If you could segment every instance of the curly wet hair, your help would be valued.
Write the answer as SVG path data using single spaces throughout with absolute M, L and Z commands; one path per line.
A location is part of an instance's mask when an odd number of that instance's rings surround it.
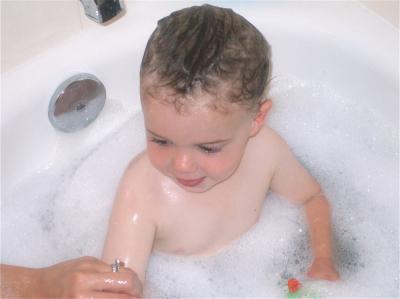
M 251 110 L 257 107 L 263 99 L 268 83 L 270 71 L 270 47 L 263 35 L 249 22 L 243 17 L 237 14 L 233 10 L 209 5 L 201 5 L 187 8 L 177 11 L 158 21 L 157 27 L 152 34 L 147 44 L 142 61 L 140 73 L 141 80 L 149 74 L 153 74 L 157 79 L 152 82 L 153 88 L 166 87 L 172 88 L 177 96 L 174 101 L 182 105 L 184 100 L 198 88 L 212 94 L 218 94 L 218 88 L 224 83 L 229 83 L 228 94 L 224 99 L 228 98 L 228 102 L 240 104 Z

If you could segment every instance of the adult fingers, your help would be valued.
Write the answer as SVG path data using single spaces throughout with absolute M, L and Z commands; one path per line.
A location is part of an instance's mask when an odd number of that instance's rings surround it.
M 127 294 L 122 294 L 106 292 L 89 292 L 83 296 L 83 298 L 104 299 L 130 299 L 141 298 L 139 297 L 135 297 L 131 295 Z
M 123 284 L 122 280 L 126 279 L 128 283 L 124 285 L 127 285 L 136 289 L 142 291 L 142 285 L 137 273 L 130 268 L 126 267 L 124 267 L 122 262 L 118 272 L 112 272 L 111 265 L 106 264 L 102 262 L 102 265 L 98 265 L 98 272 L 105 274 L 110 275 L 111 279 L 109 279 L 105 280 L 111 284 L 111 285 L 115 285 L 115 281 L 119 281 L 121 286 Z M 100 279 L 103 276 L 99 275 Z
M 111 270 L 111 265 L 107 264 L 100 260 L 94 257 L 88 256 L 84 256 L 86 257 L 81 257 L 75 260 L 74 261 L 76 269 L 79 270 L 87 272 L 110 272 Z
M 121 270 L 123 271 L 112 273 L 113 272 L 103 273 L 92 273 L 88 274 L 87 280 L 89 289 L 95 291 L 100 291 L 117 292 L 129 294 L 135 296 L 140 296 L 142 292 L 142 286 L 136 274 L 132 270 L 128 269 Z
M 85 271 L 101 272 L 103 273 L 112 271 L 112 264 L 109 264 L 102 261 L 96 258 L 89 256 L 85 257 L 82 257 L 77 260 L 79 264 L 79 269 Z M 119 272 L 120 270 L 126 269 L 123 262 L 120 262 Z
M 73 261 L 78 264 L 72 267 L 75 268 L 73 280 L 75 285 L 79 286 L 80 289 L 85 289 L 88 291 L 102 291 L 104 290 L 114 292 L 121 292 L 137 296 L 140 296 L 142 292 L 142 285 L 136 273 L 132 269 L 121 266 L 118 272 L 111 272 L 112 270 L 111 265 L 107 264 L 96 258 L 92 257 L 82 257 Z

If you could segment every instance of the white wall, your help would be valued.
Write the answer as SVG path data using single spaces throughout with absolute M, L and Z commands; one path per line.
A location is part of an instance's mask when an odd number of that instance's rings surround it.
M 96 26 L 101 26 L 90 20 L 84 14 L 83 8 L 79 0 L 11 0 L 1 0 L 1 71 L 2 73 L 32 57 L 41 53 L 44 49 L 55 45 L 81 31 Z M 382 16 L 389 22 L 398 27 L 399 27 L 399 2 L 396 0 L 377 0 L 373 1 L 359 1 L 369 9 Z M 132 9 L 135 9 L 135 1 L 131 0 L 124 0 L 127 12 Z
M 395 26 L 399 28 L 399 0 L 362 0 L 364 1 L 359 1 L 367 7 L 383 17 Z
M 55 45 L 81 31 L 96 26 L 102 26 L 90 20 L 84 13 L 83 7 L 79 0 L 0 0 L 1 4 L 1 73 L 5 72 L 12 67 L 21 63 L 33 56 L 40 54 L 44 49 Z M 124 0 L 128 12 L 135 1 Z M 112 23 L 107 25 L 112 27 Z

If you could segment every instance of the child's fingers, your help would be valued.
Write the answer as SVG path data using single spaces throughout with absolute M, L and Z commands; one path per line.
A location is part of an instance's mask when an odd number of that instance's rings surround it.
M 332 281 L 336 281 L 340 279 L 340 278 L 339 274 L 335 271 L 333 272 L 332 272 L 328 274 L 326 279 Z
M 312 270 L 313 269 L 309 270 L 307 274 L 310 278 L 317 279 L 322 279 L 331 281 L 335 281 L 340 279 L 340 278 L 339 274 L 335 271 L 324 271 Z

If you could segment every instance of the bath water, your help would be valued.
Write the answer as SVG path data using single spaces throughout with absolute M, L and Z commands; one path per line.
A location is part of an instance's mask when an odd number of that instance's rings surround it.
M 304 275 L 312 260 L 303 210 L 272 193 L 267 195 L 260 221 L 241 237 L 215 255 L 207 257 L 184 257 L 154 252 L 150 259 L 147 276 L 146 295 L 166 298 L 191 297 L 285 297 L 287 278 L 296 277 L 321 298 L 334 297 L 399 297 L 398 165 L 397 128 L 367 104 L 359 105 L 360 99 L 347 98 L 325 84 L 317 82 L 303 82 L 293 78 L 279 77 L 273 80 L 270 94 L 274 104 L 267 123 L 282 135 L 301 162 L 320 182 L 332 205 L 333 234 L 335 246 L 335 257 L 342 280 L 334 283 L 308 280 Z M 65 167 L 47 167 L 16 185 L 2 200 L 2 262 L 37 267 L 46 266 L 63 260 L 86 255 L 100 256 L 107 228 L 107 223 L 118 182 L 130 159 L 146 147 L 142 115 L 138 113 L 129 118 L 120 128 Z

